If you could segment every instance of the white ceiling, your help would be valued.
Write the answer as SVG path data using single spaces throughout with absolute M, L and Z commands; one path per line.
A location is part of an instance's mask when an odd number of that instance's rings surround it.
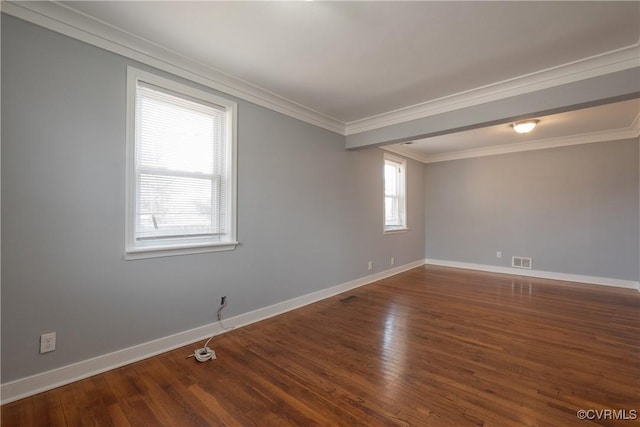
M 348 123 L 586 58 L 636 44 L 640 38 L 640 2 L 298 2 L 203 2 L 169 1 L 162 2 L 74 1 L 61 3 L 68 7 L 173 51 L 185 57 L 264 89 L 343 123 Z

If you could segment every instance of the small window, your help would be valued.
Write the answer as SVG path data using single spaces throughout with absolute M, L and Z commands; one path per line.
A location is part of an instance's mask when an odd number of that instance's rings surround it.
M 235 131 L 236 103 L 133 68 L 128 68 L 128 114 L 126 258 L 130 259 L 235 249 L 236 244 L 235 204 Z
M 385 213 L 384 226 L 384 232 L 403 231 L 407 229 L 406 210 L 406 160 L 401 158 L 385 154 L 384 159 L 384 211 Z

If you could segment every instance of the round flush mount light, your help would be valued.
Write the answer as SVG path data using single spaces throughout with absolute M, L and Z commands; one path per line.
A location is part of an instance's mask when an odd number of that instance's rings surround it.
M 539 120 L 526 120 L 528 121 L 523 121 L 515 123 L 511 125 L 514 130 L 518 133 L 526 133 L 530 132 L 536 127 L 539 122 Z

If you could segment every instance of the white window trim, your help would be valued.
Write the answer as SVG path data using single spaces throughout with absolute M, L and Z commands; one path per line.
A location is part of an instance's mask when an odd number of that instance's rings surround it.
M 385 209 L 386 209 L 385 200 L 386 195 L 384 189 L 384 184 L 383 187 L 383 216 L 382 220 L 383 226 L 383 234 L 391 234 L 404 233 L 409 231 L 407 217 L 407 200 L 408 196 L 407 185 L 407 175 L 408 171 L 406 159 L 386 153 L 384 153 L 383 160 L 383 165 L 386 164 L 386 160 L 402 164 L 403 170 L 401 188 L 403 192 L 402 203 L 402 221 L 404 226 L 400 228 L 387 228 L 386 224 Z M 383 174 L 383 185 L 384 183 L 384 172 Z
M 126 141 L 126 175 L 125 180 L 126 186 L 125 217 L 125 260 L 130 260 L 159 257 L 234 250 L 239 243 L 237 239 L 237 103 L 229 100 L 130 66 L 127 69 Z M 227 197 L 227 202 L 230 207 L 229 218 L 230 240 L 223 242 L 204 242 L 194 239 L 170 242 L 168 238 L 163 245 L 135 245 L 134 228 L 134 221 L 136 204 L 135 183 L 135 113 L 136 89 L 138 81 L 146 82 L 195 99 L 214 104 L 225 109 L 227 122 L 226 127 L 230 141 L 229 160 L 231 168 L 230 177 L 230 191 Z

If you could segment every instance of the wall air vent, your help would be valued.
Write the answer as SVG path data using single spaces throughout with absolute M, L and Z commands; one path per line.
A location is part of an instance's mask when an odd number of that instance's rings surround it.
M 512 267 L 519 268 L 527 269 L 531 269 L 532 267 L 532 258 L 514 256 L 513 258 L 512 256 Z

